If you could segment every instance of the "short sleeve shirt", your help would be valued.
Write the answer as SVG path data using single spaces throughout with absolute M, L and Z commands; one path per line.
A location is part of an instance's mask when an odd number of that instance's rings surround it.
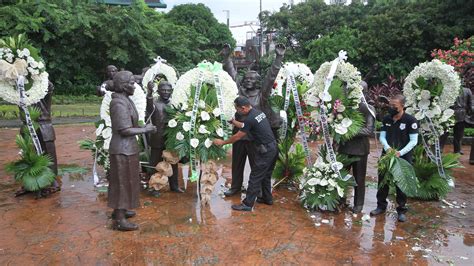
M 243 122 L 244 126 L 240 130 L 248 134 L 251 134 L 253 138 L 257 144 L 266 144 L 276 141 L 271 128 L 269 121 L 264 113 L 254 108 L 252 108 Z
M 393 148 L 399 150 L 403 148 L 410 142 L 409 135 L 418 133 L 418 121 L 412 116 L 408 114 L 404 113 L 400 119 L 395 122 L 391 116 L 384 116 L 383 122 L 382 131 L 386 131 L 386 138 L 389 145 Z M 407 155 L 410 156 L 411 154 L 411 150 Z

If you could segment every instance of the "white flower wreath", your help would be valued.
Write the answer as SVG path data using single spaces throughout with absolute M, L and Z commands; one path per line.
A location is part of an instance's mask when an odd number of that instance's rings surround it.
M 44 64 L 40 58 L 35 60 L 31 55 L 30 49 L 26 48 L 13 50 L 7 47 L 0 47 L 0 98 L 1 98 L 10 103 L 18 105 L 20 104 L 20 95 L 16 88 L 16 83 L 18 76 L 23 75 L 26 79 L 26 84 L 31 84 L 30 88 L 26 90 L 25 104 L 28 106 L 38 102 L 45 97 L 48 91 L 48 74 L 45 70 Z
M 275 80 L 276 86 L 272 92 L 272 95 L 276 95 L 283 96 L 283 85 L 286 81 L 290 73 L 292 73 L 296 80 L 301 80 L 299 81 L 305 82 L 309 85 L 313 83 L 314 76 L 310 69 L 307 65 L 300 63 L 286 62 L 281 68 Z
M 197 86 L 197 85 L 202 74 L 203 83 L 214 85 L 214 73 L 209 69 L 194 68 L 182 75 L 176 83 L 171 100 L 171 104 L 175 106 L 182 105 L 187 105 L 188 100 L 194 96 L 191 93 L 191 86 Z M 238 97 L 238 89 L 236 83 L 228 73 L 221 69 L 217 72 L 220 80 L 222 91 L 224 117 L 227 119 L 231 118 L 235 112 L 234 103 L 235 98 Z
M 170 82 L 173 86 L 176 84 L 177 80 L 177 74 L 174 68 L 166 63 L 166 61 L 159 57 L 158 56 L 155 60 L 156 62 L 144 75 L 142 82 L 143 89 L 146 90 L 147 84 L 151 81 L 159 74 L 161 74 L 165 76 L 168 82 Z M 153 92 L 157 94 L 157 85 L 155 84 L 153 88 Z
M 100 125 L 96 131 L 96 136 L 102 136 L 104 139 L 104 149 L 108 151 L 112 135 L 111 123 L 110 110 L 110 104 L 112 97 L 113 92 L 107 91 L 103 98 L 102 103 L 100 109 L 100 116 L 102 120 L 104 120 L 105 125 Z M 134 103 L 138 113 L 139 117 L 139 122 L 144 122 L 145 118 L 146 106 L 146 95 L 142 89 L 139 85 L 135 83 L 135 90 L 134 94 L 129 97 Z
M 321 65 L 314 75 L 314 80 L 309 90 L 304 96 L 306 104 L 314 107 L 318 107 L 324 105 L 328 113 L 328 124 L 334 128 L 335 133 L 341 135 L 345 135 L 350 127 L 361 123 L 353 123 L 354 119 L 353 114 L 355 110 L 358 110 L 363 94 L 363 89 L 361 85 L 361 75 L 357 68 L 351 64 L 343 61 L 338 63 L 334 77 L 345 83 L 346 90 L 348 93 L 346 96 L 345 104 L 341 102 L 335 102 L 332 104 L 333 100 L 330 94 L 324 92 L 326 78 L 329 74 L 332 62 L 326 62 Z M 313 116 L 318 115 L 318 111 L 317 110 Z
M 406 112 L 416 117 L 419 121 L 426 117 L 432 120 L 433 124 L 441 134 L 448 127 L 450 117 L 455 113 L 451 108 L 460 93 L 461 83 L 460 79 L 453 67 L 436 59 L 434 61 L 421 63 L 412 70 L 405 80 L 403 93 L 406 98 Z M 423 90 L 416 88 L 416 81 L 421 77 L 427 79 L 436 78 L 442 83 L 443 89 L 441 95 L 432 97 L 430 90 Z M 422 123 L 422 129 L 429 131 L 425 123 Z

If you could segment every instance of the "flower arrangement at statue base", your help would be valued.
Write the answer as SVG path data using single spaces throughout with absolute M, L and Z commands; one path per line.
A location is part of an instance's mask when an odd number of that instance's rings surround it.
M 325 211 L 337 211 L 342 203 L 341 200 L 345 195 L 348 189 L 356 184 L 354 178 L 348 175 L 348 171 L 343 166 L 353 162 L 355 160 L 341 154 L 337 156 L 337 162 L 332 166 L 327 157 L 326 150 L 322 148 L 319 156 L 316 162 L 312 166 L 308 167 L 303 170 L 303 175 L 300 179 L 299 183 L 300 183 L 299 187 L 301 191 L 300 198 L 302 205 L 306 208 L 313 210 L 317 209 Z
M 221 147 L 213 144 L 213 140 L 217 138 L 224 138 L 230 134 L 230 129 L 227 125 L 227 121 L 232 117 L 235 112 L 233 101 L 238 95 L 237 85 L 227 72 L 223 71 L 221 64 L 203 61 L 195 68 L 182 75 L 176 84 L 171 101 L 173 107 L 167 109 L 169 121 L 165 131 L 166 138 L 165 143 L 166 149 L 175 152 L 180 159 L 189 159 L 191 168 L 191 181 L 197 181 L 202 176 L 199 168 L 208 169 L 210 168 L 205 164 L 211 160 L 219 160 L 226 157 L 227 147 Z M 185 187 L 188 182 L 185 178 Z
M 447 193 L 452 189 L 449 185 L 447 179 L 441 177 L 438 171 L 438 167 L 427 155 L 422 145 L 418 145 L 414 150 L 413 156 L 414 160 L 413 166 L 419 181 L 419 186 L 417 192 L 411 197 L 423 200 L 439 200 L 446 197 Z M 462 166 L 459 162 L 460 154 L 452 153 L 442 153 L 442 159 L 443 167 L 446 175 L 453 180 L 452 173 L 453 168 L 461 168 Z
M 45 154 L 38 154 L 35 148 L 31 137 L 25 125 L 21 129 L 21 134 L 16 135 L 16 143 L 20 150 L 19 155 L 21 156 L 18 160 L 8 163 L 5 168 L 6 172 L 13 174 L 15 181 L 22 185 L 24 190 L 32 192 L 38 192 L 37 197 L 41 197 L 41 191 L 46 188 L 52 185 L 56 178 L 55 174 L 49 167 L 52 163 L 51 158 Z M 40 111 L 36 108 L 29 108 L 29 110 L 32 120 L 36 121 L 40 115 Z M 38 130 L 38 123 L 33 122 L 33 126 Z
M 282 85 L 274 89 L 276 90 L 269 100 L 276 113 L 280 112 L 280 116 L 284 119 L 285 123 L 280 129 L 280 137 L 278 141 L 278 148 L 279 152 L 275 167 L 272 176 L 274 179 L 279 180 L 277 184 L 285 182 L 289 183 L 297 181 L 299 177 L 303 174 L 303 170 L 306 165 L 306 157 L 304 146 L 300 143 L 295 143 L 296 136 L 299 131 L 300 127 L 294 99 L 294 94 L 290 91 L 287 101 L 287 109 L 285 110 L 285 100 L 287 91 L 282 89 Z M 309 90 L 309 83 L 305 81 L 296 80 L 296 87 L 298 92 L 300 107 L 301 108 L 305 134 L 311 133 L 315 122 L 310 114 L 314 108 L 305 104 L 302 96 Z M 281 79 L 277 79 L 277 82 L 282 82 Z M 282 132 L 285 128 L 287 132 Z
M 412 197 L 416 195 L 419 187 L 419 182 L 414 169 L 412 165 L 404 159 L 396 156 L 396 151 L 392 149 L 382 156 L 378 163 L 378 171 L 379 177 L 382 176 L 384 177 L 382 181 L 383 182 L 379 182 L 379 188 L 388 185 L 393 192 L 395 186 L 408 196 Z

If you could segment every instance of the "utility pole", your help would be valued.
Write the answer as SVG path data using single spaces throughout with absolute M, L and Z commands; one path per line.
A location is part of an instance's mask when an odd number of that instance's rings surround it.
M 264 48 L 263 44 L 264 36 L 263 26 L 262 19 L 262 0 L 260 0 L 260 9 L 259 18 L 261 35 L 260 38 L 260 57 L 264 56 L 263 55 Z
M 223 10 L 223 12 L 226 12 L 227 16 L 227 27 L 230 28 L 230 10 Z

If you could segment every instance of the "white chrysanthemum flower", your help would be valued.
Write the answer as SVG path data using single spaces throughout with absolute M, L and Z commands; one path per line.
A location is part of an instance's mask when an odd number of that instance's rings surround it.
M 206 148 L 210 148 L 212 146 L 213 142 L 208 138 L 207 138 L 204 143 L 204 144 Z
M 210 133 L 207 129 L 205 125 L 200 125 L 198 131 L 200 134 L 208 134 Z
M 224 130 L 221 128 L 217 128 L 216 132 L 219 137 L 224 137 Z
M 219 117 L 221 115 L 221 111 L 219 107 L 215 108 L 212 112 L 215 117 Z
M 183 122 L 183 126 L 182 126 L 184 131 L 187 132 L 191 130 L 191 123 L 189 122 Z
M 210 116 L 209 113 L 205 112 L 207 111 L 202 111 L 200 115 L 201 115 L 201 119 L 204 121 L 206 121 L 210 120 Z
M 45 67 L 43 63 L 43 62 L 40 61 L 38 64 L 38 69 L 43 69 Z
M 422 90 L 420 93 L 420 95 L 421 99 L 425 100 L 430 101 L 431 97 L 431 92 L 427 90 Z
M 180 132 L 179 131 L 176 135 L 176 139 L 180 141 L 182 141 L 183 140 L 185 136 Z
M 177 126 L 178 124 L 176 120 L 175 119 L 172 119 L 168 122 L 168 126 L 171 128 L 173 128 Z
M 197 148 L 199 144 L 199 140 L 195 138 L 192 138 L 190 141 L 190 143 L 191 147 L 196 148 Z

